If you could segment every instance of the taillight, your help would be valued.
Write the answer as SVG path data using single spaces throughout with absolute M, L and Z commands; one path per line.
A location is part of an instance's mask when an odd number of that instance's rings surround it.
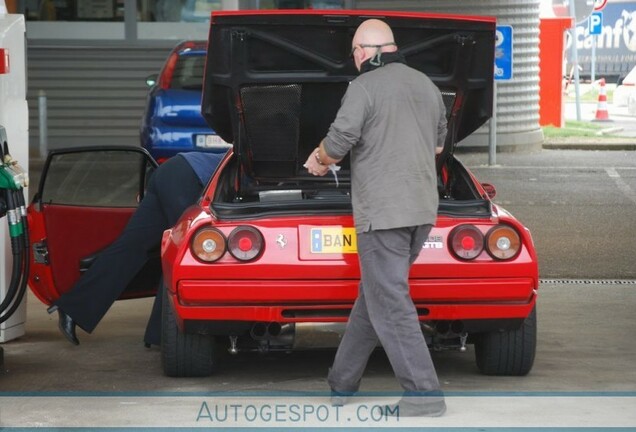
M 169 89 L 171 84 L 172 79 L 178 58 L 178 54 L 175 52 L 170 55 L 161 73 L 159 80 L 159 84 L 160 88 L 164 89 Z
M 248 226 L 239 226 L 232 231 L 228 237 L 228 249 L 231 255 L 237 259 L 243 261 L 250 261 L 260 256 L 264 245 L 264 241 L 261 233 L 255 228 Z
M 450 234 L 450 248 L 454 255 L 459 258 L 465 260 L 471 260 L 480 255 L 484 248 L 484 237 L 481 231 L 473 225 L 461 225 L 452 230 Z
M 194 236 L 191 242 L 191 249 L 194 256 L 204 262 L 213 262 L 218 260 L 226 253 L 226 239 L 220 231 L 214 228 L 207 227 L 199 230 Z
M 516 257 L 521 248 L 521 240 L 519 235 L 516 230 L 508 226 L 502 225 L 493 227 L 487 234 L 486 239 L 487 251 L 493 258 L 501 260 L 507 260 Z

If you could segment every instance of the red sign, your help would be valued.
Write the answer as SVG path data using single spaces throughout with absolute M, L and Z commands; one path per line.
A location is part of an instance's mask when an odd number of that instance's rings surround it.
M 599 11 L 603 9 L 607 4 L 608 0 L 595 0 L 594 3 L 594 9 L 595 11 Z
M 9 53 L 7 49 L 0 48 L 0 74 L 5 74 L 9 73 Z

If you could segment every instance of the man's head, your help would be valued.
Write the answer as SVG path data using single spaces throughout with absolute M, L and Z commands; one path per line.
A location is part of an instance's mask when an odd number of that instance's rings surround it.
M 357 69 L 360 70 L 362 63 L 382 52 L 393 52 L 397 50 L 397 45 L 395 45 L 392 30 L 386 23 L 377 19 L 370 19 L 363 22 L 357 29 L 352 42 L 352 56 Z

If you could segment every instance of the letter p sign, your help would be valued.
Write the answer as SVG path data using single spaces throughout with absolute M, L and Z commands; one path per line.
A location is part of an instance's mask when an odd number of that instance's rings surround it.
M 603 12 L 597 11 L 599 12 L 594 12 L 590 15 L 589 20 L 589 35 L 598 35 L 602 33 L 603 16 Z

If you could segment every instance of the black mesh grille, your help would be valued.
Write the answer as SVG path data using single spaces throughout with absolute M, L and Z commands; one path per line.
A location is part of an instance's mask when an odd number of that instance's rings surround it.
M 253 162 L 273 162 L 296 161 L 298 156 L 299 126 L 299 121 L 301 105 L 301 85 L 292 85 L 245 87 L 240 91 L 244 114 L 244 124 Z
M 455 92 L 447 91 L 443 90 L 445 91 L 441 91 L 442 96 L 446 109 L 446 114 L 447 120 L 450 116 L 453 105 L 455 101 L 456 94 Z

